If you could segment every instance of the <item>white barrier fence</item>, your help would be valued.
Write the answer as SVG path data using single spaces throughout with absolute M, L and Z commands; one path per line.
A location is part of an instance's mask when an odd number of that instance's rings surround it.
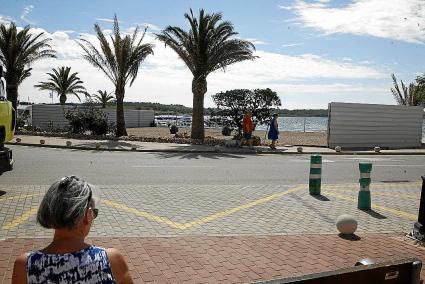
M 30 106 L 31 124 L 44 130 L 46 130 L 51 124 L 55 127 L 65 127 L 69 125 L 69 121 L 65 118 L 65 114 L 67 110 L 71 110 L 75 109 L 75 106 L 65 105 L 66 106 L 58 105 L 45 105 L 41 104 L 39 105 L 34 105 Z M 154 120 L 154 110 L 125 110 L 125 119 L 127 128 L 148 127 Z M 105 113 L 106 113 L 110 122 L 116 123 L 116 109 L 100 109 Z M 78 109 L 82 106 L 77 106 Z
M 339 146 L 349 148 L 372 148 L 376 146 L 387 148 L 399 148 L 420 147 L 422 138 L 423 107 L 391 105 L 362 104 L 352 103 L 334 103 L 329 103 L 328 134 L 328 147 L 333 148 Z

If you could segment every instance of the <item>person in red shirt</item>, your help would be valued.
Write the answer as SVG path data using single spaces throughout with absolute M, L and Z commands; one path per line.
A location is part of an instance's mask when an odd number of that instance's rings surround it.
M 246 111 L 246 112 L 243 119 L 243 137 L 245 141 L 247 141 L 249 148 L 251 149 L 253 148 L 252 143 L 253 143 L 252 138 L 252 133 L 254 128 L 252 118 L 252 112 L 250 111 Z

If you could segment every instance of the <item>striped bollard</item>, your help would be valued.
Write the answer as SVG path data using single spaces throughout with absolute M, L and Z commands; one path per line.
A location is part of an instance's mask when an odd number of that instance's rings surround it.
M 309 181 L 309 193 L 312 195 L 320 195 L 321 193 L 321 177 L 322 157 L 319 155 L 312 155 L 311 158 L 310 170 Z
M 369 187 L 371 182 L 371 178 L 370 178 L 372 167 L 372 163 L 359 163 L 360 177 L 359 181 L 360 185 L 360 190 L 358 196 L 358 209 L 365 210 L 370 210 L 371 208 L 371 197 Z

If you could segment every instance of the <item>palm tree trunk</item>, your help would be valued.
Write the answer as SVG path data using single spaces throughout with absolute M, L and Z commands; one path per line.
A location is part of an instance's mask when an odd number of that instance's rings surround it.
M 121 89 L 121 90 L 117 88 L 116 91 L 117 106 L 116 107 L 116 137 L 124 136 L 128 136 L 127 135 L 125 124 L 124 109 L 123 102 L 125 91 L 126 90 Z
M 192 82 L 193 104 L 192 122 L 191 137 L 193 139 L 197 139 L 204 140 L 204 96 L 207 91 L 207 82 L 205 77 L 198 77 L 198 79 L 194 78 Z
M 65 105 L 67 99 L 66 95 L 62 94 L 59 98 L 60 102 L 61 105 Z
M 10 79 L 6 81 L 7 87 L 6 85 L 7 99 L 8 101 L 12 102 L 13 107 L 16 111 L 17 107 L 18 89 L 18 83 L 15 81 Z

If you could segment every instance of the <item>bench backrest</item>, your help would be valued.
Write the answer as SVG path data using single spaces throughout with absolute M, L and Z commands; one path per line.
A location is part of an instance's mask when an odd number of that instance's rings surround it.
M 369 265 L 357 266 L 345 269 L 341 269 L 333 271 L 313 274 L 297 277 L 278 279 L 260 282 L 256 282 L 254 283 L 271 284 L 285 284 L 289 283 L 304 284 L 332 284 L 336 283 L 353 284 L 369 284 L 367 283 L 376 284 L 420 284 L 420 273 L 422 265 L 421 260 L 412 258 L 413 259 L 405 259 L 401 260 Z

